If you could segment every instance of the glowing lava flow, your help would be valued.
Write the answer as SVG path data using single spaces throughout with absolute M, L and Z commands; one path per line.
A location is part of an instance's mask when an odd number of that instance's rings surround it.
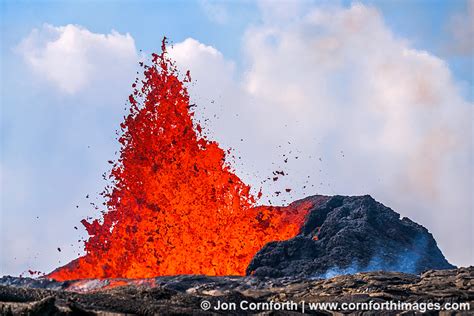
M 216 142 L 207 140 L 201 133 L 201 126 L 193 124 L 187 90 L 183 84 L 190 81 L 189 72 L 181 82 L 174 64 L 167 58 L 165 40 L 160 54 L 152 54 L 152 66 L 144 66 L 144 79 L 139 85 L 133 84 L 134 92 L 129 98 L 130 112 L 121 125 L 122 133 L 119 139 L 122 146 L 119 160 L 114 164 L 111 174 L 113 186 L 104 193 L 108 210 L 103 215 L 103 220 L 82 221 L 90 237 L 85 243 L 86 255 L 50 273 L 47 277 L 59 280 L 87 278 L 143 278 L 178 274 L 243 275 L 248 264 L 257 251 L 270 241 L 289 239 L 297 234 L 307 212 L 307 208 L 285 208 L 255 207 L 255 199 L 250 193 L 250 187 L 246 185 L 233 173 L 225 162 L 225 153 Z

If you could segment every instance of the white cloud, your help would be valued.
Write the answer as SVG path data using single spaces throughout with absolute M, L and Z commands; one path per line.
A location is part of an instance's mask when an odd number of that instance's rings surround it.
M 123 35 L 115 31 L 108 34 L 93 33 L 83 27 L 71 24 L 57 27 L 46 24 L 39 29 L 35 29 L 20 43 L 16 49 L 23 57 L 25 61 L 41 79 L 46 79 L 63 92 L 69 94 L 74 94 L 99 82 L 108 82 L 113 85 L 116 80 L 129 80 L 138 58 L 133 38 L 128 34 Z
M 216 49 L 210 46 L 205 45 L 192 38 L 188 38 L 182 42 L 174 45 L 168 50 L 173 59 L 177 61 L 178 64 L 183 65 L 192 70 L 192 74 L 194 81 L 199 82 L 200 88 L 207 91 L 217 86 L 221 89 L 232 81 L 232 74 L 234 71 L 235 67 L 234 63 L 225 60 L 223 55 Z
M 190 39 L 176 46 L 175 57 L 182 67 L 191 70 L 191 76 L 198 79 L 191 91 L 195 100 L 206 105 L 199 117 L 219 116 L 209 123 L 209 128 L 222 144 L 236 149 L 242 159 L 237 169 L 244 179 L 255 186 L 273 170 L 281 167 L 291 173 L 281 181 L 263 184 L 265 196 L 278 203 L 311 194 L 370 194 L 387 205 L 429 228 L 450 260 L 457 265 L 473 264 L 472 243 L 472 156 L 472 105 L 463 99 L 446 63 L 429 53 L 411 48 L 407 42 L 394 36 L 377 9 L 354 3 L 350 8 L 306 6 L 305 10 L 273 9 L 261 13 L 265 18 L 262 24 L 249 28 L 244 39 L 245 65 L 242 78 L 234 70 L 232 64 L 213 48 Z M 292 196 L 272 196 L 273 191 L 292 188 Z M 285 150 L 293 150 L 288 163 L 282 163 Z M 297 12 L 299 16 L 289 19 L 283 12 Z M 212 98 L 218 98 L 217 103 L 206 103 Z

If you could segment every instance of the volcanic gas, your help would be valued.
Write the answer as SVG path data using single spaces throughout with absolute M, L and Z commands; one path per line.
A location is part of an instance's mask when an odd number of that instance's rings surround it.
M 133 92 L 129 98 L 130 110 L 121 126 L 119 141 L 121 145 L 120 156 L 114 163 L 110 174 L 111 185 L 105 189 L 106 207 L 101 220 L 82 221 L 89 235 L 85 245 L 85 255 L 50 273 L 47 277 L 57 280 L 88 278 L 144 278 L 178 274 L 243 275 L 253 256 L 268 242 L 290 239 L 298 233 L 309 207 L 305 205 L 287 208 L 256 206 L 258 198 L 252 195 L 249 187 L 234 173 L 225 159 L 226 153 L 217 142 L 208 140 L 203 134 L 201 126 L 194 121 L 186 85 L 191 79 L 188 71 L 181 80 L 176 66 L 167 53 L 164 38 L 161 54 L 153 54 L 150 65 L 142 64 L 144 77 L 132 84 Z

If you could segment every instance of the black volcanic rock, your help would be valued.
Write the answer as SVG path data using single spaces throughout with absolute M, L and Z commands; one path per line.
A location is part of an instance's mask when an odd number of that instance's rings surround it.
M 101 280 L 85 280 L 62 282 L 43 282 L 37 279 L 6 277 L 0 278 L 0 315 L 102 315 L 253 315 L 303 315 L 302 305 L 306 306 L 303 314 L 324 315 L 422 315 L 472 315 L 471 311 L 474 306 L 474 267 L 449 270 L 431 270 L 419 276 L 396 272 L 370 272 L 340 276 L 325 280 L 288 277 L 275 279 L 249 276 L 244 277 L 230 276 L 214 277 L 195 275 L 182 275 L 140 280 L 109 279 Z M 312 309 L 310 304 L 337 303 L 392 303 L 397 301 L 415 305 L 419 303 L 457 304 L 458 309 L 449 311 L 423 310 L 423 306 L 388 310 L 346 309 Z M 297 303 L 297 308 L 276 309 L 263 307 L 255 310 L 243 310 L 240 305 L 244 301 L 248 303 L 293 302 Z M 214 310 L 219 302 L 234 303 L 237 308 L 229 310 Z M 202 301 L 210 302 L 211 310 L 202 310 Z M 121 286 L 111 288 L 117 281 Z
M 271 277 L 295 276 L 304 277 L 329 277 L 340 274 L 352 274 L 357 272 L 383 270 L 419 274 L 430 269 L 450 269 L 454 267 L 444 257 L 431 234 L 427 229 L 407 218 L 403 218 L 397 213 L 367 195 L 354 197 L 340 196 L 313 196 L 303 200 L 312 202 L 313 206 L 310 210 L 300 232 L 295 238 L 285 241 L 267 243 L 255 256 L 247 268 L 247 275 Z

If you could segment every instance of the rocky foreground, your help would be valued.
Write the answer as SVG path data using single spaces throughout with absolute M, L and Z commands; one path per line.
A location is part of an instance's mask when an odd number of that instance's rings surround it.
M 120 315 L 133 314 L 144 315 L 183 314 L 187 315 L 232 314 L 297 315 L 302 313 L 324 315 L 354 314 L 359 315 L 411 315 L 415 313 L 405 309 L 412 309 L 435 315 L 471 315 L 471 311 L 445 311 L 446 303 L 453 304 L 447 307 L 474 308 L 474 267 L 445 270 L 430 270 L 419 276 L 397 272 L 369 272 L 339 276 L 330 279 L 264 278 L 252 277 L 215 277 L 188 275 L 141 280 L 87 280 L 60 282 L 43 279 L 4 277 L 0 279 L 0 314 L 5 315 Z M 382 302 L 413 304 L 396 311 L 380 310 Z M 332 303 L 340 306 L 322 306 L 317 303 Z M 370 310 L 369 303 L 371 307 L 379 307 L 378 310 Z M 435 309 L 430 312 L 429 303 Z M 458 303 L 470 303 L 463 306 Z M 345 302 L 345 308 L 340 307 Z

